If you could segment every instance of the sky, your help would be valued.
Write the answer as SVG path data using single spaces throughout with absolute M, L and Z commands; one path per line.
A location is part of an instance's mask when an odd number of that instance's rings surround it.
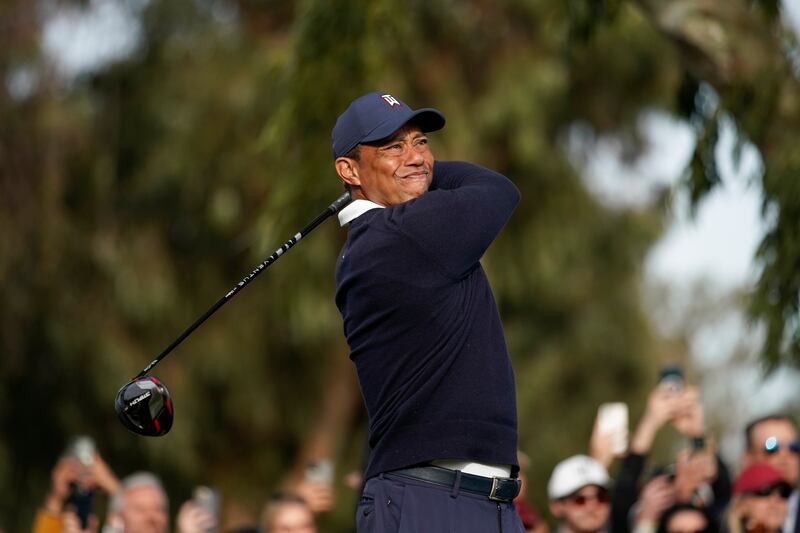
M 695 137 L 689 125 L 663 113 L 653 112 L 642 115 L 639 127 L 648 142 L 648 150 L 633 163 L 623 161 L 621 143 L 613 138 L 594 139 L 590 145 L 571 149 L 580 153 L 579 166 L 585 183 L 601 202 L 616 208 L 643 206 L 652 201 L 660 188 L 670 187 L 674 192 L 667 229 L 648 254 L 645 264 L 645 283 L 667 286 L 668 301 L 659 310 L 650 310 L 653 323 L 662 334 L 669 335 L 692 311 L 699 288 L 723 302 L 730 292 L 751 287 L 758 275 L 756 252 L 768 224 L 762 215 L 760 181 L 761 161 L 755 148 L 744 147 L 738 168 L 731 158 L 735 135 L 731 124 L 724 124 L 716 154 L 722 182 L 701 201 L 694 213 L 690 212 L 688 196 L 678 183 L 691 155 Z M 703 374 L 703 402 L 709 412 L 724 413 L 726 427 L 739 428 L 755 417 L 780 410 L 788 402 L 797 401 L 800 388 L 800 372 L 784 368 L 765 379 L 757 359 L 761 332 L 752 326 L 738 307 L 722 303 L 696 328 L 689 342 L 694 367 Z M 720 437 L 721 452 L 734 465 L 741 450 L 741 438 L 737 430 Z M 743 363 L 732 364 L 731 360 L 743 353 L 747 355 Z

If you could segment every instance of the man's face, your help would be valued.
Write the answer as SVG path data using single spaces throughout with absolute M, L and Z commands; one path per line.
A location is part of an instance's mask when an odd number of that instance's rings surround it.
M 374 143 L 360 145 L 360 157 L 358 161 L 345 158 L 337 158 L 337 170 L 342 178 L 353 187 L 353 198 L 363 198 L 384 206 L 396 205 L 415 198 L 425 193 L 431 184 L 433 165 L 434 160 L 425 135 L 418 126 L 407 124 L 388 138 Z M 351 166 L 344 170 L 340 167 L 342 159 L 348 161 Z
M 167 516 L 166 503 L 163 495 L 156 487 L 146 486 L 139 486 L 127 490 L 124 495 L 122 508 L 119 514 L 123 523 L 124 533 L 165 533 L 167 529 Z
M 610 510 L 610 504 L 607 490 L 597 486 L 586 486 L 570 496 L 550 502 L 550 509 L 554 516 L 558 519 L 571 531 L 577 533 L 590 533 L 600 531 L 606 524 L 609 518 Z
M 762 526 L 764 531 L 777 531 L 782 526 L 786 516 L 788 500 L 780 496 L 777 490 L 766 496 L 744 495 L 742 499 L 741 506 L 743 514 L 753 527 L 763 530 L 757 526 Z
M 746 463 L 751 464 L 757 462 L 767 462 L 780 471 L 784 477 L 792 486 L 796 486 L 800 469 L 800 458 L 797 452 L 790 450 L 790 443 L 796 443 L 798 438 L 797 432 L 792 424 L 785 420 L 767 420 L 758 424 L 753 428 L 749 448 L 746 453 Z
M 292 503 L 283 504 L 274 516 L 271 526 L 266 533 L 316 533 L 313 515 L 309 509 L 304 505 Z

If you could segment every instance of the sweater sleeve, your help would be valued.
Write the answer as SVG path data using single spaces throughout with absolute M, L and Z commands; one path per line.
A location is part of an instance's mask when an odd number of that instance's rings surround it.
M 389 221 L 420 247 L 453 278 L 461 278 L 475 268 L 486 250 L 509 219 L 520 198 L 519 192 L 512 182 L 499 173 L 471 163 L 452 161 L 436 161 L 430 190 L 420 197 L 395 207 Z
M 611 533 L 629 533 L 630 529 L 629 520 L 629 512 L 638 499 L 639 483 L 645 464 L 645 456 L 630 452 L 624 457 L 617 476 L 612 499 L 611 518 Z

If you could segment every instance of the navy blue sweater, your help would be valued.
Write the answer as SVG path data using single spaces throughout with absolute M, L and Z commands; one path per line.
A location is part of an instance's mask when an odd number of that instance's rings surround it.
M 509 180 L 496 172 L 465 162 L 436 161 L 430 190 L 416 199 L 386 208 L 369 210 L 350 223 L 348 237 L 338 261 L 336 299 L 369 416 L 369 458 L 364 477 L 435 459 L 461 459 L 487 463 L 516 465 L 517 427 L 514 379 L 496 303 L 479 260 L 509 218 L 519 199 L 519 192 Z

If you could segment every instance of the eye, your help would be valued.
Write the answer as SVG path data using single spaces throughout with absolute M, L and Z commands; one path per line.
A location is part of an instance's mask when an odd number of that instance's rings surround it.
M 387 146 L 383 149 L 389 152 L 394 153 L 401 152 L 403 149 L 402 143 L 393 143 Z
M 426 149 L 428 143 L 428 139 L 425 137 L 421 137 L 414 140 L 412 145 L 416 152 L 417 151 L 422 151 Z

